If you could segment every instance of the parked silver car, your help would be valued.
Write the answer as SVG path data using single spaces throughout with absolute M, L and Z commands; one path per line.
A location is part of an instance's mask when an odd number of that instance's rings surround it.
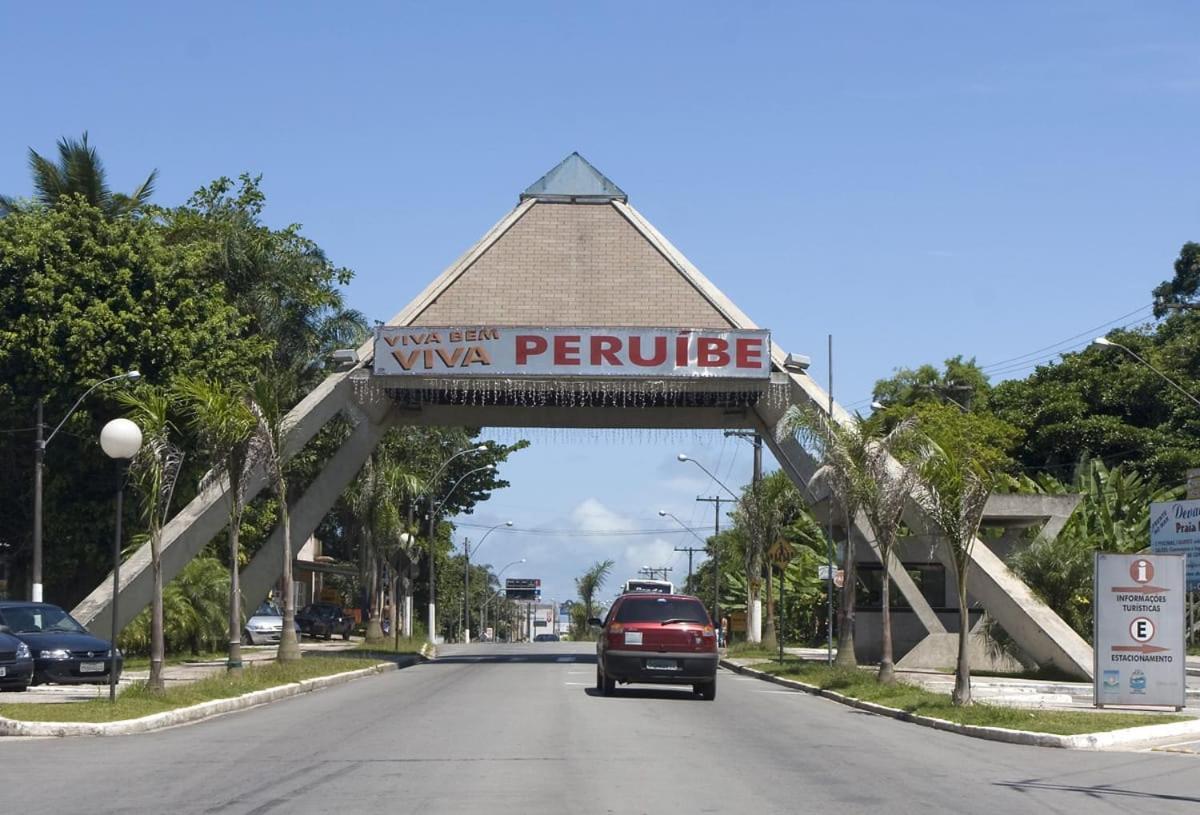
M 264 602 L 247 621 L 243 629 L 242 642 L 247 645 L 278 644 L 281 638 L 283 620 L 281 611 L 273 603 Z M 295 626 L 298 641 L 300 638 L 300 628 L 297 622 Z

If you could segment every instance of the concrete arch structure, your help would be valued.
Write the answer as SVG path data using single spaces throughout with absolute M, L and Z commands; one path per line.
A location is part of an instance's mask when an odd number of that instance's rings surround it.
M 385 325 L 395 327 L 452 326 L 609 326 L 736 330 L 759 328 L 629 203 L 623 191 L 574 153 L 521 194 L 519 204 Z M 826 411 L 828 395 L 778 345 L 770 345 L 770 379 L 753 385 L 709 378 L 666 386 L 649 378 L 624 382 L 621 393 L 643 393 L 641 406 L 619 405 L 597 380 L 537 384 L 544 396 L 529 403 L 503 398 L 504 391 L 527 386 L 506 378 L 490 383 L 491 399 L 474 398 L 470 385 L 452 391 L 449 377 L 383 376 L 373 369 L 373 341 L 359 348 L 357 365 L 332 375 L 291 411 L 285 456 L 293 455 L 336 415 L 347 417 L 355 429 L 297 503 L 292 520 L 293 552 L 311 534 L 391 423 L 457 426 L 703 428 L 754 429 L 761 433 L 784 470 L 798 485 L 806 485 L 817 464 L 799 443 L 777 432 L 788 406 L 813 404 Z M 989 548 L 976 545 L 970 593 L 1007 631 L 1032 660 L 1080 676 L 1091 674 L 1091 648 L 1049 608 L 1040 602 Z M 221 530 L 227 517 L 225 489 L 216 485 L 194 498 L 164 529 L 164 576 L 169 580 Z M 150 602 L 149 547 L 143 547 L 123 567 L 119 623 L 123 625 Z M 245 597 L 265 595 L 282 574 L 282 533 L 278 529 L 241 575 Z M 903 567 L 895 563 L 890 573 L 926 637 L 945 637 L 948 631 Z M 111 611 L 111 576 L 73 611 L 80 622 L 107 630 Z M 864 523 L 852 529 L 860 551 L 873 551 Z M 597 394 L 597 398 L 560 397 L 566 392 Z M 834 403 L 834 417 L 845 422 L 850 416 Z M 260 475 L 250 487 L 254 494 L 265 485 Z

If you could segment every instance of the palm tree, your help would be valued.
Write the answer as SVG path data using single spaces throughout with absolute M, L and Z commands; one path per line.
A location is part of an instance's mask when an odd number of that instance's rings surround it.
M 890 567 L 904 511 L 918 480 L 917 463 L 925 450 L 916 431 L 915 419 L 907 417 L 886 433 L 874 431 L 875 425 L 866 434 L 871 441 L 864 459 L 866 474 L 862 508 L 877 543 L 883 568 L 881 582 L 881 656 L 878 675 L 879 682 L 890 684 L 895 682 L 890 603 Z M 898 456 L 907 459 L 907 467 L 896 460 Z
M 941 445 L 930 441 L 929 453 L 919 467 L 923 488 L 916 491 L 914 497 L 941 536 L 954 569 L 960 620 L 959 641 L 955 687 L 951 698 L 956 705 L 971 705 L 971 694 L 969 653 L 968 577 L 973 547 L 985 506 L 994 486 L 994 477 L 981 466 L 973 451 L 965 445 Z
M 738 506 L 737 520 L 745 529 L 745 565 L 748 591 L 747 610 L 759 609 L 763 569 L 769 548 L 778 542 L 785 526 L 792 522 L 800 511 L 799 496 L 785 473 L 777 471 L 747 488 Z M 773 646 L 774 636 L 772 571 L 768 567 L 766 574 L 767 613 L 762 632 L 748 618 L 748 637 L 751 642 L 763 641 Z
M 282 628 L 277 658 L 279 662 L 297 661 L 301 656 L 295 628 L 290 512 L 288 504 L 287 481 L 284 473 L 283 444 L 293 422 L 287 418 L 287 406 L 297 395 L 296 379 L 289 371 L 272 371 L 262 373 L 252 387 L 253 398 L 247 405 L 256 418 L 256 432 L 277 497 L 283 534 L 282 561 Z
M 80 195 L 90 204 L 113 216 L 130 213 L 144 206 L 153 194 L 158 170 L 154 170 L 131 194 L 113 193 L 108 186 L 104 167 L 94 147 L 89 145 L 86 130 L 79 141 L 66 136 L 57 142 L 58 158 L 57 163 L 29 148 L 29 165 L 33 180 L 35 201 L 46 206 L 54 206 L 63 195 Z M 17 202 L 11 198 L 0 195 L 0 214 L 19 208 Z
M 150 620 L 150 670 L 148 686 L 154 693 L 164 690 L 162 671 L 164 656 L 164 612 L 161 549 L 162 528 L 168 518 L 174 487 L 184 459 L 183 451 L 169 439 L 174 428 L 168 417 L 171 399 L 167 392 L 149 384 L 135 391 L 118 392 L 118 400 L 129 409 L 130 417 L 143 431 L 143 444 L 134 460 L 131 472 L 139 487 L 142 498 L 142 511 L 146 522 L 151 554 L 153 584 Z
M 203 449 L 213 464 L 203 480 L 203 488 L 225 479 L 228 485 L 230 563 L 228 669 L 235 672 L 241 669 L 241 622 L 239 577 L 240 527 L 246 504 L 249 475 L 266 457 L 261 435 L 257 432 L 258 420 L 246 396 L 224 386 L 198 378 L 184 378 L 175 385 L 176 392 Z
M 821 463 L 810 480 L 813 486 L 825 485 L 834 501 L 841 507 L 845 519 L 846 543 L 843 559 L 844 580 L 839 618 L 837 665 L 841 667 L 855 667 L 857 663 L 854 651 L 854 632 L 856 577 L 856 563 L 853 542 L 850 532 L 853 519 L 857 518 L 871 486 L 867 463 L 873 441 L 865 421 L 857 416 L 849 422 L 841 423 L 814 405 L 804 408 L 790 407 L 783 420 L 784 432 L 796 434 L 801 442 L 815 449 Z
M 592 609 L 596 594 L 599 592 L 615 564 L 611 558 L 603 561 L 597 561 L 591 567 L 575 580 L 577 590 L 585 608 L 585 620 L 592 619 Z

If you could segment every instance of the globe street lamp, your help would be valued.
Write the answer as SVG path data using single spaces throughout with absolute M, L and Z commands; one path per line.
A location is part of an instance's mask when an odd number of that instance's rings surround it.
M 464 553 L 465 557 L 464 572 L 464 586 L 463 621 L 464 643 L 470 644 L 469 617 L 469 567 L 472 554 L 477 552 L 489 535 L 499 527 L 504 526 L 511 528 L 514 524 L 510 519 L 489 528 L 484 534 L 477 545 L 472 549 L 468 540 L 464 540 Z
M 1194 403 L 1200 406 L 1200 400 L 1142 357 L 1126 346 L 1102 336 L 1093 340 L 1093 344 L 1106 347 L 1115 347 L 1124 351 L 1151 370 Z
M 487 471 L 493 472 L 497 469 L 495 464 L 489 464 L 468 471 L 455 482 L 435 506 L 431 502 L 429 518 L 428 538 L 430 565 L 430 593 L 428 611 L 428 634 L 430 641 L 436 644 L 436 594 L 434 533 L 435 521 L 437 514 L 458 486 L 467 478 L 475 473 Z M 485 451 L 489 448 L 481 446 L 474 451 Z
M 44 429 L 43 410 L 44 403 L 42 399 L 37 400 L 36 413 L 35 463 L 33 552 L 31 601 L 42 602 L 43 598 L 42 552 L 43 548 L 43 479 L 45 448 L 86 397 L 102 385 L 120 379 L 125 379 L 136 383 L 141 377 L 139 370 L 130 370 L 96 382 L 81 395 L 47 437 L 43 438 Z
M 501 591 L 503 591 L 502 584 L 484 603 L 481 607 L 481 630 L 486 630 L 486 620 L 485 616 L 486 610 L 492 600 L 496 598 Z M 501 576 L 511 567 L 518 564 L 522 564 L 526 563 L 526 558 L 521 558 L 505 565 L 497 574 L 498 583 Z
M 113 581 L 111 607 L 111 644 L 109 670 L 109 689 L 110 703 L 116 699 L 117 667 L 120 654 L 117 644 L 119 630 L 118 613 L 119 580 L 121 557 L 123 497 L 123 490 L 130 460 L 136 455 L 142 444 L 142 433 L 136 424 L 128 419 L 119 418 L 110 421 L 103 427 L 100 436 L 100 444 L 106 455 L 118 462 L 118 475 L 116 499 L 115 531 L 113 553 Z

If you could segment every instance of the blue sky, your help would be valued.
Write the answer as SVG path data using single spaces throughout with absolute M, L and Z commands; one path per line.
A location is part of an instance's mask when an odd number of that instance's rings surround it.
M 56 138 L 89 130 L 117 188 L 131 188 L 154 166 L 161 172 L 157 201 L 175 204 L 208 179 L 247 171 L 263 174 L 271 223 L 300 222 L 334 259 L 356 271 L 348 299 L 374 319 L 387 319 L 516 203 L 518 192 L 576 149 L 629 193 L 631 202 L 785 348 L 813 356 L 812 374 L 825 383 L 825 336 L 835 337 L 835 393 L 843 403 L 865 410 L 873 381 L 897 367 L 973 355 L 998 378 L 1024 375 L 1053 351 L 1078 347 L 1099 327 L 1145 317 L 1152 287 L 1167 277 L 1182 241 L 1198 238 L 1197 148 L 1200 54 L 1192 42 L 1200 17 L 1195 3 L 671 3 L 205 4 L 191 8 L 113 2 L 51 14 L 35 4 L 7 4 L 0 12 L 0 47 L 10 68 L 0 132 L 0 191 L 27 194 L 26 148 L 52 152 Z M 611 531 L 660 528 L 659 507 L 698 525 L 711 515 L 693 497 L 717 489 L 672 459 L 680 448 L 693 453 L 735 487 L 749 476 L 749 449 L 708 433 L 623 439 L 534 433 L 534 445 L 505 471 L 515 486 L 480 509 L 475 520 L 494 523 L 509 517 L 526 529 Z M 687 559 L 669 551 L 689 535 L 566 536 L 495 533 L 480 556 L 497 564 L 526 555 L 526 575 L 544 577 L 547 595 L 568 596 L 572 578 L 594 559 L 617 558 L 614 584 L 641 565 L 671 559 L 679 576 Z

